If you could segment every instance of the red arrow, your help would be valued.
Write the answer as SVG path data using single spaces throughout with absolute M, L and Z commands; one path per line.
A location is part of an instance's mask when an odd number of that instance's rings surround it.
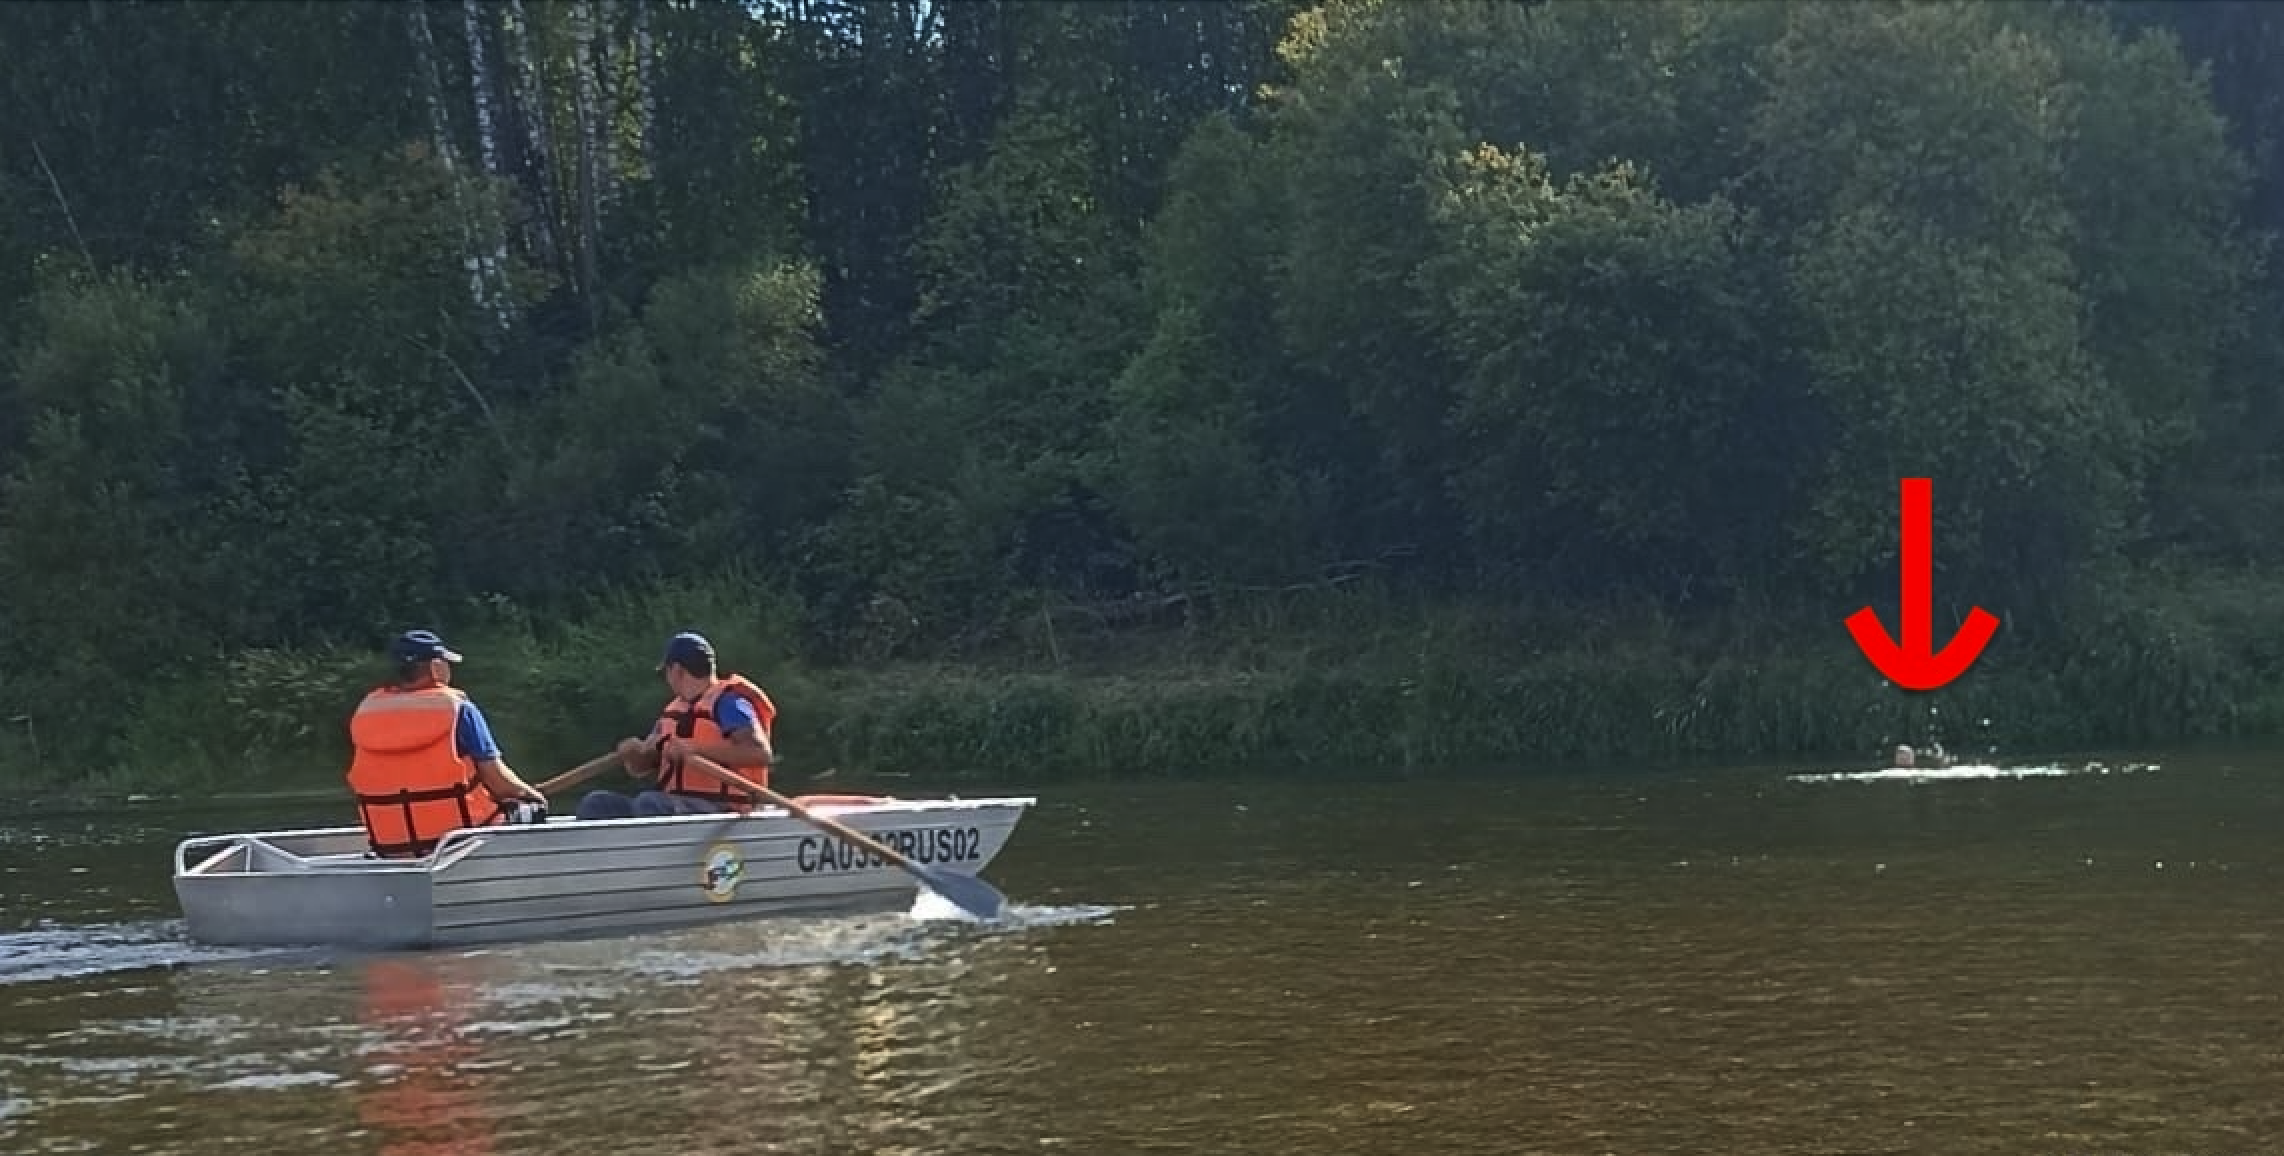
M 1975 606 L 1957 635 L 1938 653 L 1932 647 L 1931 480 L 1926 478 L 1902 479 L 1902 645 L 1892 642 L 1874 611 L 1866 606 L 1845 621 L 1862 653 L 1883 675 L 1910 690 L 1934 690 L 1958 678 L 1979 656 L 2000 624 L 1998 618 Z

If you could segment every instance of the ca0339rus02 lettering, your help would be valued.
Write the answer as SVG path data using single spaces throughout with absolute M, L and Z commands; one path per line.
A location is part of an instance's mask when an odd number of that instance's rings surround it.
M 980 861 L 981 832 L 977 827 L 939 827 L 889 831 L 874 834 L 873 838 L 922 865 Z M 796 867 L 803 874 L 860 870 L 889 866 L 889 862 L 873 852 L 836 838 L 813 836 L 802 838 L 796 849 Z

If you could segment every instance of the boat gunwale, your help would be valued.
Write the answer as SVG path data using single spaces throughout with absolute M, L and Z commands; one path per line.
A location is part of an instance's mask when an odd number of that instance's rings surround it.
M 222 872 L 206 870 L 228 853 L 260 849 L 318 872 L 338 870 L 359 874 L 438 873 L 465 857 L 491 838 L 527 838 L 575 825 L 581 829 L 669 828 L 727 820 L 782 819 L 798 823 L 803 820 L 781 807 L 765 806 L 745 814 L 705 813 L 587 820 L 569 819 L 561 823 L 501 825 L 457 829 L 445 835 L 427 857 L 401 860 L 296 855 L 276 846 L 271 840 L 355 836 L 365 832 L 361 825 L 191 835 L 176 843 L 173 878 L 244 879 L 301 872 L 253 871 Z M 1021 811 L 1038 805 L 1036 796 L 914 799 L 888 798 L 877 804 L 822 803 L 805 809 L 834 816 L 959 811 L 1012 808 Z M 199 846 L 217 849 L 195 866 L 188 864 L 188 853 Z

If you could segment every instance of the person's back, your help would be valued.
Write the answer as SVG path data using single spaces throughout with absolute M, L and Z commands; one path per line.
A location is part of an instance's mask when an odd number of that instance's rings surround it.
M 483 826 L 508 820 L 507 804 L 518 799 L 535 804 L 542 817 L 546 799 L 506 767 L 482 714 L 464 693 L 449 685 L 450 665 L 462 660 L 429 631 L 414 631 L 398 638 L 391 651 L 398 670 L 395 681 L 368 693 L 349 722 L 354 756 L 346 776 L 374 855 L 393 859 L 428 855 L 443 836 L 456 829 Z

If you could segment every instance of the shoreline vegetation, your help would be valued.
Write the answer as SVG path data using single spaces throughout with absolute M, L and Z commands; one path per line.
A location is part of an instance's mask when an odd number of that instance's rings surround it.
M 2007 752 L 2284 735 L 2284 4 L 1401 0 L 775 0 L 693 3 L 211 2 L 0 6 L 12 135 L 0 141 L 0 792 L 12 798 L 329 786 L 346 763 L 344 722 L 395 632 L 435 628 L 471 659 L 461 674 L 527 778 L 580 763 L 656 717 L 663 639 L 696 628 L 780 701 L 785 786 L 838 788 L 867 775 L 1055 783 L 1102 776 L 1337 775 L 1808 758 L 1875 767 L 1898 741 Z M 1925 696 L 1887 686 L 1842 626 L 1867 604 L 1895 631 L 1900 480 L 1931 478 L 1937 640 L 1977 605 L 2003 626 L 1963 679 Z
M 1942 741 L 1954 754 L 2149 747 L 2284 736 L 2284 579 L 2214 573 L 2144 577 L 2115 611 L 2082 611 L 2077 628 L 2044 634 L 2005 624 L 1981 660 L 1950 687 L 1921 695 L 1896 689 L 1867 664 L 1832 609 L 1824 623 L 1676 621 L 1655 607 L 1476 608 L 1402 600 L 1377 583 L 1219 598 L 1208 620 L 1103 629 L 1099 609 L 1044 611 L 977 660 L 830 667 L 793 659 L 784 613 L 755 613 L 760 585 L 733 580 L 621 601 L 545 629 L 512 616 L 477 614 L 446 635 L 470 657 L 461 674 L 526 777 L 545 777 L 647 727 L 665 696 L 651 670 L 661 638 L 689 623 L 709 632 L 730 668 L 756 678 L 781 705 L 779 783 L 797 790 L 941 790 L 978 778 L 1048 789 L 1060 782 L 1122 778 L 1423 776 L 1488 767 L 1524 774 L 1597 765 L 1676 766 L 1757 761 L 1878 769 L 1894 744 Z M 0 740 L 0 797 L 58 807 L 138 795 L 323 798 L 339 792 L 347 713 L 379 670 L 377 657 L 340 650 L 245 653 L 151 699 L 120 762 L 61 784 L 31 765 L 23 730 Z

